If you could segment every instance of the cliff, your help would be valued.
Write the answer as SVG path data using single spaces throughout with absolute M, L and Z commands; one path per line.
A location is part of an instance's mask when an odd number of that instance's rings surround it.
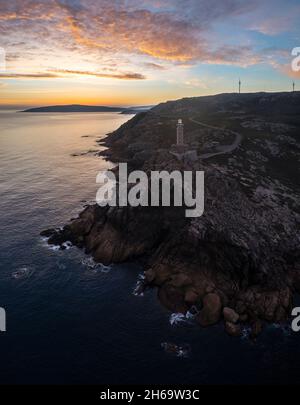
M 194 98 L 165 103 L 138 115 L 107 137 L 104 143 L 108 148 L 103 154 L 110 160 L 117 162 L 128 162 L 130 169 L 155 170 L 203 170 L 205 174 L 205 211 L 202 217 L 191 219 L 185 218 L 183 208 L 173 207 L 148 207 L 101 208 L 96 205 L 87 207 L 78 218 L 72 221 L 61 230 L 46 230 L 42 235 L 50 237 L 49 244 L 62 244 L 67 240 L 84 249 L 97 260 L 105 264 L 142 258 L 145 269 L 146 284 L 158 287 L 159 298 L 170 310 L 182 312 L 193 310 L 200 325 L 206 327 L 223 319 L 226 331 L 232 335 L 239 335 L 244 323 L 251 325 L 253 337 L 259 333 L 264 322 L 284 322 L 289 316 L 294 294 L 300 287 L 299 247 L 299 159 L 300 93 L 284 93 L 226 94 L 215 96 Z M 198 152 L 199 159 L 195 162 L 180 162 L 168 152 L 175 139 L 176 120 L 182 118 L 185 125 L 186 142 Z

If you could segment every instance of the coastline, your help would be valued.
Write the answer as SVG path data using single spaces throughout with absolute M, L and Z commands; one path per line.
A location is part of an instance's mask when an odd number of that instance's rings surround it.
M 290 316 L 294 292 L 299 291 L 300 283 L 299 255 L 297 248 L 297 223 L 299 217 L 296 205 L 270 202 L 258 197 L 257 192 L 265 175 L 261 162 L 261 145 L 250 144 L 256 151 L 249 155 L 260 164 L 252 170 L 241 164 L 249 150 L 250 138 L 223 156 L 215 156 L 210 160 L 199 160 L 193 164 L 180 162 L 169 153 L 170 137 L 161 138 L 162 132 L 173 137 L 174 124 L 179 101 L 167 106 L 163 104 L 146 113 L 139 114 L 108 136 L 101 144 L 109 148 L 100 154 L 113 162 L 127 161 L 131 169 L 156 170 L 204 170 L 206 178 L 205 215 L 199 219 L 191 220 L 186 219 L 181 209 L 176 207 L 134 208 L 101 208 L 96 205 L 88 206 L 80 215 L 61 230 L 49 230 L 41 233 L 49 238 L 48 243 L 62 246 L 66 241 L 70 241 L 105 265 L 133 260 L 142 260 L 145 272 L 145 287 L 158 287 L 158 296 L 163 305 L 174 312 L 194 311 L 199 325 L 205 327 L 223 321 L 225 329 L 231 336 L 240 336 L 244 325 L 250 326 L 253 339 L 259 335 L 265 323 L 274 322 L 278 323 L 285 322 Z M 225 129 L 221 135 L 214 130 L 205 128 L 201 133 L 201 151 L 213 153 L 203 142 L 206 136 L 225 146 L 232 143 L 231 131 Z M 270 126 L 270 131 L 279 139 L 283 131 L 282 126 Z M 249 187 L 249 181 L 253 181 L 253 170 L 256 177 L 256 184 Z M 291 200 L 297 196 L 297 189 L 290 193 Z M 284 216 L 286 227 L 281 227 L 281 220 Z M 252 118 L 252 126 L 256 125 L 257 118 Z M 235 159 L 234 167 L 228 162 Z M 187 129 L 192 133 L 194 127 Z

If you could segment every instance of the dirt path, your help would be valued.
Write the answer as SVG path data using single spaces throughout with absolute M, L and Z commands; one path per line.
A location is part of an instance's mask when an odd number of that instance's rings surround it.
M 202 159 L 206 159 L 215 156 L 219 155 L 233 152 L 240 144 L 242 140 L 242 135 L 236 132 L 226 129 L 226 131 L 232 133 L 236 137 L 233 143 L 229 145 L 224 145 L 218 146 L 216 147 L 217 151 L 212 153 L 203 154 L 199 156 Z M 217 127 L 206 124 L 190 118 L 190 121 L 204 127 L 220 131 L 224 131 L 224 128 Z

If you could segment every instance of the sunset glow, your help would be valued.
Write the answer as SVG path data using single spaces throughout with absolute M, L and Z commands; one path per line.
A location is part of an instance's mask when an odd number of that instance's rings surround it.
M 176 0 L 146 0 L 142 1 L 130 0 L 42 0 L 38 1 L 18 0 L 11 2 L 0 0 L 0 47 L 6 51 L 6 70 L 0 70 L 0 105 L 5 106 L 61 104 L 76 103 L 87 104 L 124 105 L 153 104 L 163 101 L 184 97 L 237 91 L 238 77 L 242 79 L 244 91 L 290 91 L 293 78 L 297 81 L 299 74 L 291 71 L 291 50 L 300 45 L 300 32 L 299 28 L 300 6 L 298 0 L 289 0 L 285 2 L 264 0 L 251 2 L 236 0 L 206 2 L 193 0 L 182 1 Z

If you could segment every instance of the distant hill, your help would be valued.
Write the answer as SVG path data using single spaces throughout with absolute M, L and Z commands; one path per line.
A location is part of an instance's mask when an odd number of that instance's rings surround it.
M 51 112 L 49 113 L 58 112 L 64 113 L 77 112 L 121 112 L 125 110 L 125 108 L 123 107 L 117 107 L 97 106 L 75 105 L 57 105 L 55 106 L 49 106 L 34 108 L 27 109 L 20 112 L 33 113 L 46 113 Z
M 153 106 L 132 107 L 128 108 L 122 107 L 95 106 L 78 105 L 58 105 L 54 106 L 49 106 L 34 108 L 27 109 L 20 112 L 31 113 L 62 113 L 85 112 L 119 112 L 125 114 L 136 114 L 140 112 L 149 110 Z

